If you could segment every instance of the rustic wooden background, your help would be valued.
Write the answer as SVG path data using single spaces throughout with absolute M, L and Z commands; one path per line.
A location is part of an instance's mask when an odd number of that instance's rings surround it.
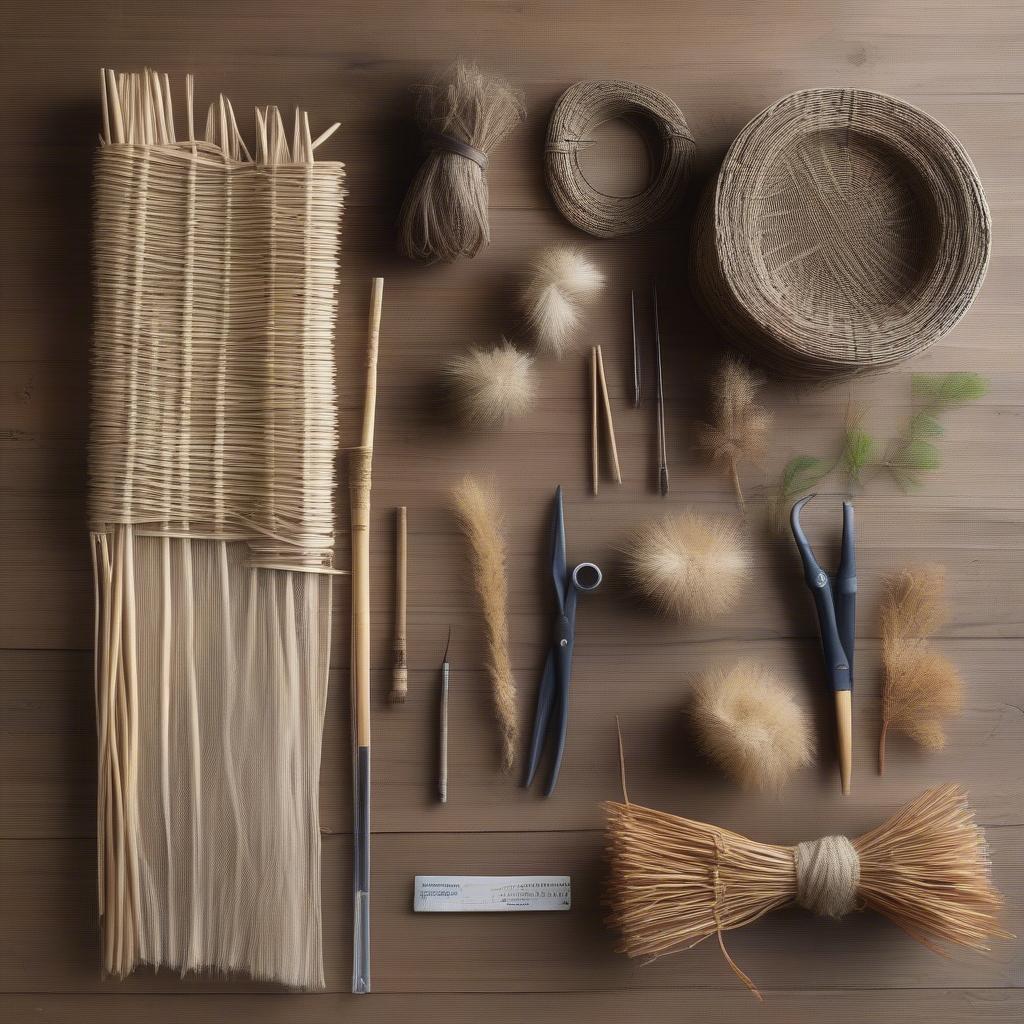
M 786 911 L 729 938 L 730 951 L 768 994 L 757 1008 L 710 945 L 643 967 L 619 957 L 600 921 L 601 801 L 618 793 L 613 716 L 622 716 L 632 798 L 783 842 L 867 828 L 931 782 L 964 782 L 990 837 L 994 875 L 1007 897 L 1010 928 L 1024 932 L 1024 731 L 1020 671 L 1024 655 L 1024 481 L 1020 455 L 1024 378 L 1020 299 L 1024 267 L 1023 7 L 1003 0 L 729 0 L 446 2 L 315 0 L 6 2 L 0 25 L 0 311 L 0 534 L 4 538 L 0 588 L 0 1020 L 6 1021 L 416 1021 L 681 1019 L 1011 1021 L 1024 1015 L 1020 945 L 942 960 L 868 914 L 837 924 Z M 327 995 L 297 995 L 241 980 L 142 972 L 120 985 L 99 977 L 94 864 L 94 730 L 91 689 L 91 585 L 84 513 L 89 327 L 90 160 L 99 126 L 97 68 L 149 65 L 179 76 L 191 69 L 204 99 L 224 89 L 240 112 L 265 101 L 308 106 L 317 124 L 344 123 L 323 154 L 349 164 L 338 352 L 349 442 L 354 442 L 368 277 L 386 276 L 374 509 L 374 995 L 358 1000 L 348 994 L 350 965 L 347 593 L 339 586 L 334 664 L 325 735 L 322 804 Z M 991 202 L 995 240 L 989 279 L 967 319 L 912 369 L 982 371 L 993 383 L 986 399 L 947 418 L 943 468 L 910 498 L 877 479 L 858 498 L 860 592 L 854 796 L 838 797 L 813 617 L 788 541 L 762 533 L 755 513 L 756 575 L 736 613 L 701 630 L 677 629 L 636 608 L 617 581 L 615 547 L 636 523 L 664 509 L 731 510 L 726 486 L 688 454 L 689 430 L 720 343 L 694 309 L 685 282 L 686 221 L 630 240 L 589 245 L 611 283 L 587 330 L 605 349 L 626 479 L 588 495 L 583 360 L 542 363 L 538 411 L 498 436 L 470 436 L 452 427 L 437 402 L 436 373 L 445 357 L 512 328 L 516 276 L 538 243 L 584 241 L 555 214 L 543 187 L 540 156 L 546 119 L 561 89 L 584 77 L 630 77 L 667 90 L 690 118 L 705 177 L 740 127 L 767 103 L 799 87 L 835 85 L 883 90 L 922 106 L 952 128 L 974 157 Z M 569 557 L 601 562 L 608 582 L 580 608 L 570 736 L 558 794 L 546 801 L 496 773 L 480 621 L 444 492 L 466 470 L 493 470 L 509 516 L 513 652 L 526 728 L 550 622 L 544 530 L 554 484 L 566 487 Z M 393 253 L 397 205 L 416 162 L 409 87 L 460 53 L 524 85 L 529 121 L 495 156 L 490 174 L 493 244 L 478 260 L 430 270 L 402 264 Z M 929 756 L 895 740 L 884 780 L 873 771 L 878 709 L 877 603 L 881 576 L 898 565 L 926 559 L 948 566 L 955 615 L 938 642 L 967 678 L 967 707 L 943 753 Z M 703 666 L 744 654 L 786 670 L 817 718 L 822 757 L 776 801 L 740 793 L 697 757 L 682 714 L 689 677 Z M 910 367 L 853 385 L 806 391 L 775 387 L 768 396 L 779 417 L 775 450 L 763 471 L 744 474 L 753 493 L 794 453 L 831 451 L 849 398 L 866 404 L 880 433 L 896 430 L 909 405 Z M 424 872 L 572 874 L 575 907 L 565 915 L 413 916 L 411 876 Z M 653 407 L 629 408 L 628 291 L 657 278 L 662 289 L 672 494 L 663 502 L 652 488 Z M 410 702 L 387 706 L 394 505 L 410 506 Z M 444 808 L 432 801 L 436 671 L 449 623 L 453 632 L 451 799 Z M 621 189 L 645 173 L 636 138 L 611 125 L 587 168 L 597 182 Z M 813 540 L 835 553 L 839 484 L 807 514 Z

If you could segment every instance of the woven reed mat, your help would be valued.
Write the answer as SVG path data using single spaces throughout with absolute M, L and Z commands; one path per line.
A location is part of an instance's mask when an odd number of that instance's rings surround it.
M 314 161 L 315 142 L 302 112 L 289 133 L 275 107 L 257 111 L 257 154 L 250 158 L 226 98 L 211 105 L 202 139 L 194 133 L 192 80 L 186 81 L 186 141 L 176 141 L 169 80 L 151 73 L 116 76 L 103 75 L 104 133 L 96 161 L 95 258 L 96 304 L 90 457 L 90 512 L 96 583 L 96 679 L 99 738 L 99 880 L 104 970 L 122 977 L 142 962 L 187 971 L 237 971 L 299 987 L 322 987 L 318 797 L 319 760 L 328 671 L 337 435 L 333 332 L 336 314 L 336 263 L 344 189 L 342 164 Z
M 759 114 L 737 137 L 705 196 L 698 217 L 691 267 L 698 293 L 711 317 L 746 350 L 780 374 L 809 377 L 882 369 L 923 351 L 951 329 L 969 308 L 983 280 L 990 250 L 990 220 L 981 185 L 969 157 L 951 133 L 928 115 L 892 97 L 859 90 L 810 90 L 789 95 Z

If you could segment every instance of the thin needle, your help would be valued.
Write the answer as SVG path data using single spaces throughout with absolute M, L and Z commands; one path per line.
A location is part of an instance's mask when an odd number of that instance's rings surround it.
M 659 310 L 657 289 L 655 285 L 652 289 L 655 348 L 655 356 L 658 445 L 659 475 L 659 488 L 662 496 L 667 496 L 669 492 L 669 478 L 667 462 L 667 450 L 662 365 Z
M 636 324 L 636 315 L 635 290 L 631 290 L 631 316 L 633 356 L 633 408 L 637 408 L 641 405 L 642 389 L 641 355 L 638 343 Z
M 448 659 L 448 653 L 451 636 L 451 627 L 449 624 L 447 640 L 441 667 L 441 693 L 440 710 L 438 795 L 441 803 L 447 803 L 448 747 L 448 701 L 450 665 Z

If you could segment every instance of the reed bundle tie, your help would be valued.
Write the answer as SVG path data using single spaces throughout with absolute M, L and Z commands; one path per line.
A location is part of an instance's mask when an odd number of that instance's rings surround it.
M 616 237 L 633 233 L 671 214 L 682 199 L 695 152 L 694 140 L 683 114 L 673 100 L 660 91 L 628 80 L 581 81 L 568 88 L 557 102 L 549 122 L 545 153 L 546 179 L 551 196 L 564 217 L 577 228 L 597 237 Z M 596 126 L 617 118 L 642 122 L 653 127 L 659 139 L 653 172 L 647 186 L 635 196 L 619 197 L 603 195 L 586 180 L 579 165 L 578 150 L 594 141 L 590 136 Z
M 797 844 L 794 853 L 794 862 L 796 873 L 796 903 L 817 914 L 838 919 L 857 908 L 857 890 L 860 879 L 860 860 L 857 851 L 848 838 L 837 835 Z
M 477 148 L 453 136 L 441 133 L 434 133 L 426 140 L 429 148 L 453 153 L 462 156 L 478 165 L 482 171 L 486 171 L 489 161 L 488 154 Z

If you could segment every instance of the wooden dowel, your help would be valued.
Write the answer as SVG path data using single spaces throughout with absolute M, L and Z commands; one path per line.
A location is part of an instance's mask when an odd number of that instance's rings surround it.
M 404 703 L 407 697 L 408 683 L 407 639 L 407 508 L 403 506 L 397 509 L 396 522 L 396 581 L 394 659 L 392 686 L 390 697 L 391 703 Z
M 598 377 L 604 414 L 608 433 L 613 473 L 616 483 L 621 484 L 622 479 L 611 409 L 610 399 L 603 362 L 601 346 L 596 347 Z
M 599 493 L 599 463 L 598 430 L 598 360 L 597 349 L 592 346 L 591 355 L 591 372 L 590 376 L 591 390 L 591 449 L 592 491 L 595 496 Z
M 840 690 L 835 692 L 836 717 L 837 729 L 837 752 L 839 764 L 842 794 L 847 795 L 851 792 L 852 763 L 852 694 L 850 690 Z

